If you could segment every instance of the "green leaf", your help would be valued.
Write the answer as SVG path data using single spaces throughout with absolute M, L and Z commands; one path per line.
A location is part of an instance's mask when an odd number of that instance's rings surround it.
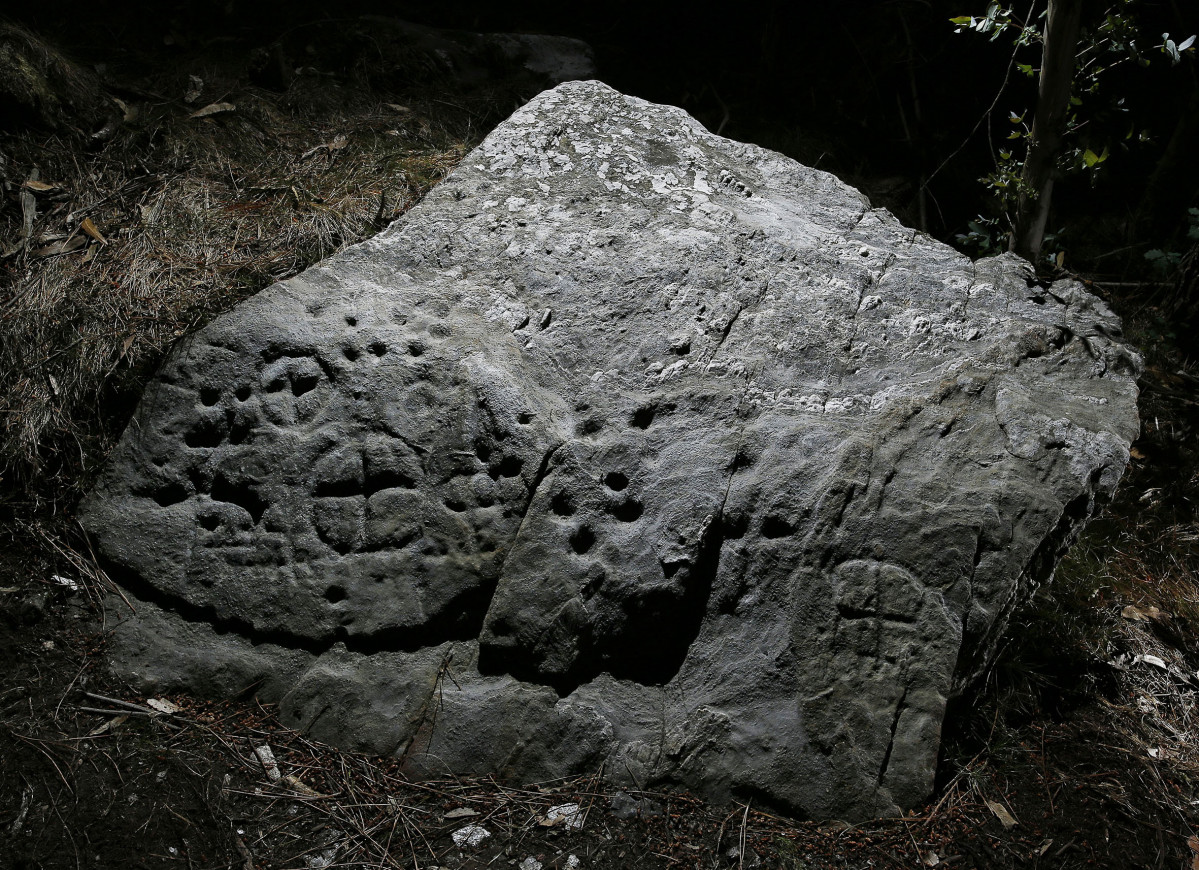
M 950 23 L 960 26 L 967 26 L 972 24 L 974 19 L 970 16 L 959 16 L 949 19 Z
M 1016 67 L 1018 71 L 1029 77 L 1034 76 L 1034 69 L 1031 64 L 1017 64 Z

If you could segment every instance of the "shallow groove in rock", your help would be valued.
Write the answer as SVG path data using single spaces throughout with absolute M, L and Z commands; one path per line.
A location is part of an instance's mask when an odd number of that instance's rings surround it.
M 368 656 L 388 652 L 412 652 L 449 641 L 468 641 L 478 637 L 486 610 L 495 586 L 494 582 L 472 590 L 447 603 L 442 616 L 413 629 L 391 628 L 365 635 L 352 635 L 339 628 L 322 638 L 314 638 L 280 630 L 261 629 L 241 618 L 219 616 L 214 607 L 194 604 L 150 584 L 136 572 L 100 556 L 100 566 L 109 577 L 139 600 L 147 602 L 189 623 L 206 625 L 216 633 L 235 635 L 256 646 L 267 644 L 320 656 L 341 643 L 348 651 Z

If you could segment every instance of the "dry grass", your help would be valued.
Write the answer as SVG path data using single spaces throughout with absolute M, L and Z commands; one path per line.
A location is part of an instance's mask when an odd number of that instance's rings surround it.
M 246 296 L 378 231 L 405 211 L 454 166 L 479 137 L 472 109 L 404 98 L 403 104 L 316 78 L 298 78 L 286 94 L 273 94 L 206 70 L 205 90 L 236 108 L 202 117 L 190 117 L 209 102 L 207 97 L 185 102 L 178 82 L 152 82 L 173 88 L 177 98 L 123 102 L 126 119 L 102 148 L 90 150 L 76 137 L 23 130 L 0 138 L 0 170 L 9 200 L 0 213 L 0 234 L 7 255 L 0 264 L 0 496 L 36 513 L 55 512 L 73 501 L 123 425 L 141 385 L 175 340 Z

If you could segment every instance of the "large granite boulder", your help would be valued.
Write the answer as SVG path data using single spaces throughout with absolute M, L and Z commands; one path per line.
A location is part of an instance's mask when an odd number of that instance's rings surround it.
M 897 812 L 930 794 L 945 703 L 986 665 L 1009 614 L 1052 570 L 1080 527 L 1117 484 L 1136 433 L 1136 356 L 1121 344 L 1119 320 L 1076 282 L 1041 284 L 1011 255 L 975 263 L 898 222 L 837 179 L 766 150 L 713 136 L 680 110 L 627 97 L 597 82 L 572 82 L 543 93 L 500 126 L 428 198 L 388 231 L 250 299 L 183 342 L 153 382 L 81 516 L 135 612 L 121 612 L 111 647 L 115 669 L 148 691 L 243 692 L 278 701 L 284 722 L 340 746 L 403 757 L 410 772 L 497 773 L 529 781 L 601 769 L 616 781 L 682 784 L 714 798 L 748 797 L 802 816 L 856 818 Z

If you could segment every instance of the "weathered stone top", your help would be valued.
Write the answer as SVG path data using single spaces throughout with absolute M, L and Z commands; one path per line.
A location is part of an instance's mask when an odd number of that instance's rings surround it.
M 900 223 L 835 178 L 766 150 L 713 136 L 682 111 L 624 96 L 597 82 L 571 82 L 541 95 L 506 121 L 419 205 L 388 231 L 250 299 L 185 341 L 158 376 L 83 514 L 113 570 L 146 605 L 116 660 L 140 681 L 216 689 L 252 673 L 269 674 L 295 722 L 378 751 L 409 751 L 416 739 L 458 769 L 498 767 L 525 752 L 516 776 L 554 775 L 608 759 L 611 775 L 679 780 L 718 796 L 748 789 L 799 813 L 865 815 L 915 803 L 930 789 L 944 700 L 985 664 L 1010 610 L 1044 579 L 1097 500 L 1111 495 L 1136 433 L 1136 357 L 1119 342 L 1119 320 L 1076 282 L 1040 286 L 1012 255 L 975 263 Z M 393 711 L 424 709 L 449 649 L 458 649 L 459 719 L 428 733 Z M 566 748 L 529 749 L 536 709 L 595 734 Z M 484 750 L 470 732 L 509 709 L 500 747 Z M 194 651 L 159 661 L 163 636 Z M 327 713 L 333 696 L 355 715 Z

